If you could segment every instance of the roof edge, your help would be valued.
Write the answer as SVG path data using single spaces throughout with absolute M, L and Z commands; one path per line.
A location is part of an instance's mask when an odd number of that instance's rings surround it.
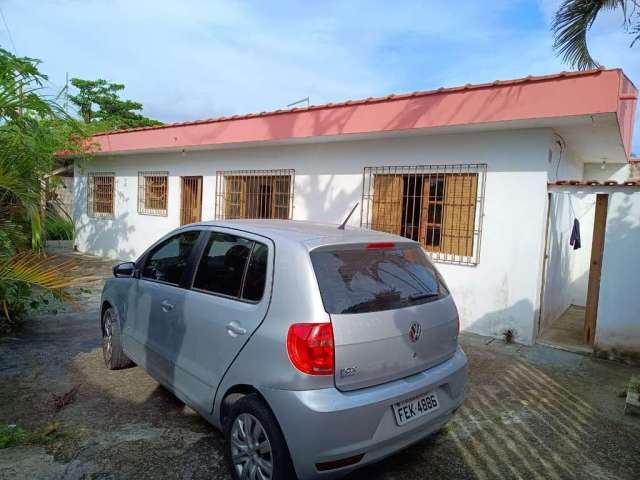
M 626 77 L 621 68 L 606 69 L 601 67 L 596 69 L 581 71 L 563 71 L 559 73 L 539 76 L 530 76 L 507 80 L 497 80 L 490 82 L 451 87 L 441 87 L 436 89 L 389 95 L 380 97 L 372 97 L 333 103 L 333 102 L 305 107 L 297 107 L 290 109 L 281 109 L 256 113 L 241 114 L 189 121 L 171 123 L 160 125 L 125 129 L 95 133 L 91 137 L 99 137 L 146 131 L 153 131 L 171 128 L 187 127 L 197 125 L 211 124 L 229 121 L 283 115 L 287 114 L 330 109 L 348 106 L 389 102 L 411 98 L 417 98 L 446 93 L 452 93 L 528 83 L 542 82 L 562 78 L 580 77 L 596 75 L 605 72 L 617 72 Z

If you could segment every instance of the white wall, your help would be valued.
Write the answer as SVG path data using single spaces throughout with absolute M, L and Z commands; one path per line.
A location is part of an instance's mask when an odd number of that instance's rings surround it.
M 548 153 L 553 138 L 549 128 L 450 135 L 413 136 L 402 138 L 199 151 L 180 153 L 145 154 L 96 158 L 84 168 L 85 173 L 93 171 L 114 171 L 117 175 L 115 216 L 113 220 L 91 219 L 86 216 L 85 176 L 76 170 L 76 243 L 80 251 L 124 259 L 133 259 L 159 237 L 179 225 L 180 175 L 204 175 L 203 220 L 212 219 L 214 214 L 215 175 L 217 170 L 295 168 L 294 219 L 340 222 L 356 202 L 361 201 L 363 168 L 367 166 L 476 163 L 488 163 L 480 261 L 476 267 L 445 264 L 439 266 L 453 293 L 459 309 L 463 328 L 483 334 L 498 335 L 506 328 L 514 328 L 519 342 L 532 343 L 538 315 L 549 162 Z M 136 207 L 138 170 L 166 170 L 170 171 L 169 190 L 169 211 L 167 217 L 139 216 Z M 350 223 L 359 226 L 359 214 L 355 214 Z
M 599 181 L 612 180 L 619 182 L 623 182 L 629 179 L 630 170 L 629 168 L 629 164 L 607 163 L 603 164 L 589 163 L 584 163 L 584 180 L 595 180 Z
M 547 153 L 547 169 L 549 181 L 564 180 L 579 180 L 583 179 L 583 161 L 572 151 L 571 146 L 565 143 L 564 139 L 555 134 L 552 134 L 549 149 Z
M 634 188 L 622 188 L 610 193 L 608 210 L 596 330 L 595 343 L 596 353 L 613 358 L 624 359 L 640 363 L 640 191 Z

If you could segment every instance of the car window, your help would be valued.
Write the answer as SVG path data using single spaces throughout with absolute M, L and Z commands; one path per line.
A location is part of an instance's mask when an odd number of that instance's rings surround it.
M 253 245 L 253 241 L 224 233 L 214 232 L 210 236 L 199 264 L 193 284 L 193 288 L 235 297 L 239 297 L 244 273 Z
M 147 256 L 141 272 L 141 277 L 178 285 L 187 265 L 189 256 L 199 236 L 200 231 L 188 231 L 176 235 L 164 241 L 154 248 Z
M 449 294 L 440 276 L 420 247 L 398 247 L 379 249 L 365 249 L 343 248 L 339 247 L 310 253 L 326 312 L 336 314 L 363 313 L 395 309 L 427 302 Z
M 268 255 L 268 249 L 266 245 L 256 242 L 249 263 L 247 270 L 244 287 L 242 291 L 242 298 L 251 301 L 258 301 L 262 298 L 266 282 L 266 278 Z

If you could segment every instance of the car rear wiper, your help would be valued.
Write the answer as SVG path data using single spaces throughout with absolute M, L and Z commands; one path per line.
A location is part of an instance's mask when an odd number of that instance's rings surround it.
M 413 301 L 436 297 L 440 295 L 438 292 L 424 292 L 422 293 L 412 294 L 407 298 L 411 301 Z

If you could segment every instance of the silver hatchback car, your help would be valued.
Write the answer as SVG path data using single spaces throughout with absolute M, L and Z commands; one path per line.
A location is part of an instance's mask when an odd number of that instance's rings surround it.
M 459 321 L 456 307 L 441 276 L 418 243 L 394 235 L 359 229 L 340 230 L 335 225 L 273 220 L 249 220 L 192 224 L 175 230 L 157 242 L 135 262 L 119 264 L 103 289 L 100 320 L 104 359 L 110 370 L 137 364 L 226 435 L 225 455 L 233 479 L 335 478 L 398 451 L 442 428 L 463 401 L 468 360 L 458 345 Z

